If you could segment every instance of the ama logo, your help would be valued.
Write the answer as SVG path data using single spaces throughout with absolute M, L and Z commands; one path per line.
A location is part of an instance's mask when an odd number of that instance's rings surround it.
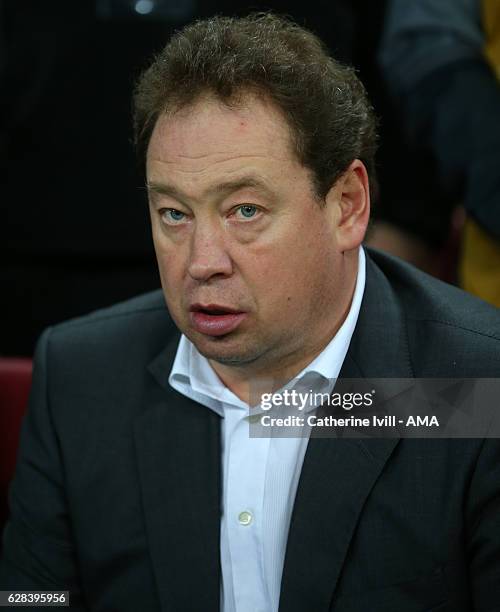
M 427 416 L 409 416 L 406 422 L 406 426 L 418 427 L 423 426 L 427 427 L 431 427 L 435 426 L 439 427 L 439 423 L 436 416 L 431 416 L 425 415 Z

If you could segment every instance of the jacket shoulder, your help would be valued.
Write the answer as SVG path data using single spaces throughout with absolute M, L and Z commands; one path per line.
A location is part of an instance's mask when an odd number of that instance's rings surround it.
M 441 281 L 396 258 L 374 250 L 369 250 L 369 256 L 388 280 L 404 314 L 414 372 L 416 376 L 500 377 L 500 310 L 478 298 L 458 288 Z
M 154 313 L 167 311 L 163 295 L 161 290 L 155 290 L 97 310 L 91 312 L 83 316 L 73 318 L 58 324 L 53 327 L 54 332 L 66 332 L 73 329 L 103 324 L 110 321 L 127 318 L 139 317 Z
M 44 337 L 49 338 L 50 345 L 66 356 L 74 355 L 77 362 L 81 363 L 82 358 L 92 356 L 92 362 L 98 362 L 112 355 L 115 359 L 121 354 L 133 355 L 141 352 L 147 359 L 146 354 L 153 356 L 162 349 L 177 330 L 169 314 L 161 290 L 156 290 L 90 313 L 86 315 L 57 324 L 45 332 Z

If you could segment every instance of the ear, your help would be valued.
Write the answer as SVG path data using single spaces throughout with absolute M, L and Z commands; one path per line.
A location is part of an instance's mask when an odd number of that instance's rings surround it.
M 339 247 L 342 252 L 357 248 L 363 241 L 369 220 L 370 210 L 370 203 L 369 182 L 366 168 L 360 160 L 356 159 L 351 163 L 347 169 L 331 188 L 326 197 L 326 204 L 331 206 L 336 204 L 338 213 L 335 230 Z

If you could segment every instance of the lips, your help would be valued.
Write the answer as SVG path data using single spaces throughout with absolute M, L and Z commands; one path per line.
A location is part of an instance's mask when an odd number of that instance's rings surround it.
M 247 315 L 246 313 L 224 305 L 214 304 L 193 304 L 190 308 L 190 321 L 193 328 L 200 333 L 211 336 L 221 336 L 229 333 L 235 330 Z

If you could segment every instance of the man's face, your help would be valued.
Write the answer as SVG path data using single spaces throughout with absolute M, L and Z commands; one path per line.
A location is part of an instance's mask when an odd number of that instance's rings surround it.
M 322 205 L 314 195 L 311 172 L 300 164 L 293 150 L 288 127 L 280 112 L 271 104 L 249 95 L 242 106 L 230 108 L 212 98 L 203 98 L 192 107 L 159 118 L 151 138 L 147 158 L 147 175 L 154 242 L 163 289 L 169 310 L 178 327 L 206 357 L 218 363 L 261 370 L 277 363 L 292 364 L 305 356 L 317 354 L 334 334 L 344 315 L 350 299 L 343 284 L 340 249 L 335 238 L 340 213 L 338 202 L 331 197 Z

